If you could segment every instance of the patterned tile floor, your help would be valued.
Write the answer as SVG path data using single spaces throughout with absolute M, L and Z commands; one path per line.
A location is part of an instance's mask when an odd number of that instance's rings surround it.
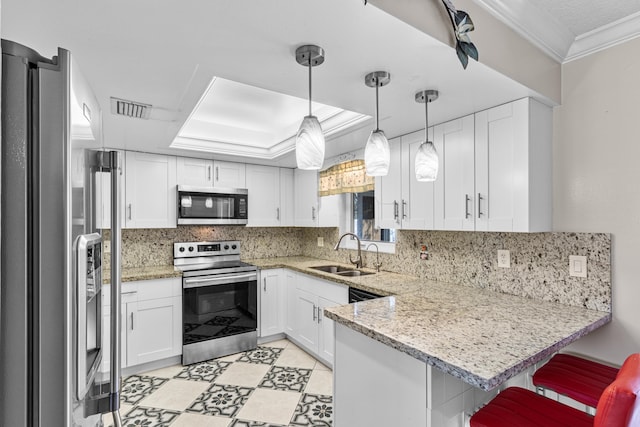
M 123 380 L 121 411 L 123 425 L 127 427 L 293 427 L 305 426 L 324 427 L 333 425 L 332 371 L 286 339 L 259 346 L 253 350 L 184 367 L 179 365 L 131 376 Z M 106 427 L 112 425 L 112 419 L 108 415 L 104 419 Z

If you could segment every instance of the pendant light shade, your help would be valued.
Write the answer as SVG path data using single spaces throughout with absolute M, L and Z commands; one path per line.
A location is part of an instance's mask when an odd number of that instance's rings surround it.
M 316 116 L 306 116 L 303 120 L 296 136 L 296 159 L 298 168 L 306 170 L 318 170 L 322 168 L 325 152 L 325 141 L 321 126 Z
M 369 87 L 375 87 L 376 91 L 376 128 L 371 133 L 366 144 L 364 158 L 365 162 L 366 174 L 370 176 L 384 176 L 388 174 L 390 159 L 390 149 L 388 141 L 383 131 L 379 129 L 379 121 L 378 88 L 387 85 L 390 81 L 390 73 L 382 71 L 379 71 L 368 74 L 365 78 L 365 84 Z
M 416 93 L 415 98 L 416 102 L 425 103 L 425 139 L 419 148 L 415 158 L 415 175 L 417 181 L 428 182 L 435 181 L 438 175 L 439 163 L 438 154 L 432 141 L 428 140 L 428 104 L 438 98 L 438 91 L 434 90 L 427 90 Z
M 325 140 L 319 120 L 312 113 L 312 68 L 324 62 L 324 50 L 318 46 L 312 45 L 303 45 L 296 49 L 296 61 L 301 65 L 308 67 L 309 75 L 309 114 L 304 118 L 296 135 L 296 159 L 298 168 L 308 170 L 317 170 L 321 169 L 324 161 L 325 149 Z
M 366 174 L 370 176 L 386 176 L 388 173 L 390 161 L 390 149 L 388 141 L 383 131 L 381 130 L 373 130 L 370 135 L 366 144 L 364 158 L 365 162 Z

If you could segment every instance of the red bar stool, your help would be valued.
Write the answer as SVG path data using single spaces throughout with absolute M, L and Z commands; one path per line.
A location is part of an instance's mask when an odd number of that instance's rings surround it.
M 548 389 L 591 407 L 595 408 L 602 393 L 608 385 L 614 381 L 619 370 L 613 367 L 568 354 L 556 354 L 542 367 L 535 372 L 532 379 L 539 392 Z
M 471 417 L 470 427 L 640 427 L 640 353 L 631 355 L 627 358 L 614 381 L 604 390 L 597 404 L 597 411 L 595 417 L 583 412 L 527 390 L 516 387 L 508 388 L 500 393 L 490 402 Z

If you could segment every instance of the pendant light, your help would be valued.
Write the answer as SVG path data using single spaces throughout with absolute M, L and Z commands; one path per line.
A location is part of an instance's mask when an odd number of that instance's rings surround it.
M 312 113 L 312 68 L 321 64 L 324 62 L 324 51 L 321 47 L 314 45 L 303 45 L 296 49 L 296 61 L 301 65 L 308 67 L 309 81 L 309 115 L 304 117 L 296 136 L 296 159 L 298 168 L 306 170 L 318 170 L 322 168 L 325 152 L 325 140 L 319 120 Z
M 438 154 L 432 141 L 429 141 L 428 134 L 428 104 L 434 101 L 438 98 L 439 94 L 437 90 L 425 90 L 415 94 L 415 100 L 416 102 L 425 104 L 425 139 L 419 148 L 415 158 L 415 172 L 416 180 L 426 182 L 435 181 L 437 177 L 439 166 Z
M 371 133 L 366 144 L 364 156 L 365 162 L 366 174 L 370 176 L 384 176 L 388 174 L 390 159 L 390 150 L 388 141 L 383 131 L 379 129 L 379 115 L 378 92 L 379 87 L 387 85 L 390 81 L 390 73 L 383 71 L 376 71 L 368 74 L 365 78 L 365 84 L 369 87 L 375 87 L 376 91 L 376 111 L 375 115 L 376 123 L 376 127 Z

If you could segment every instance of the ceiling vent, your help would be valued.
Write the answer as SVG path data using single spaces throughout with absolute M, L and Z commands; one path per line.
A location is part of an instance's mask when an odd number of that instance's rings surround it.
M 125 116 L 133 118 L 145 119 L 149 119 L 151 113 L 152 105 L 131 101 L 111 97 L 111 113 L 117 115 Z

